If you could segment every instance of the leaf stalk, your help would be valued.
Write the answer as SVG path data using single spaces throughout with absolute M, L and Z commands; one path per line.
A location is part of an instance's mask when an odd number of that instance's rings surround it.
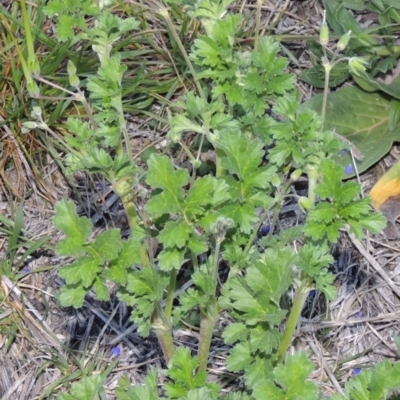
M 278 351 L 278 364 L 283 362 L 290 345 L 299 319 L 301 315 L 302 310 L 306 300 L 307 300 L 310 289 L 307 281 L 303 281 L 297 291 L 295 296 L 290 314 L 286 324 L 286 327 L 279 346 Z

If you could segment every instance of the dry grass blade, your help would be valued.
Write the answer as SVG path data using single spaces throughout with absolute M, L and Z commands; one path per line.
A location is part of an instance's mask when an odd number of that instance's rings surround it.
M 37 311 L 27 298 L 23 298 L 23 295 L 20 289 L 10 281 L 4 274 L 1 278 L 4 292 L 6 297 L 12 306 L 21 316 L 28 327 L 36 343 L 44 345 L 50 345 L 57 349 L 61 350 L 61 344 L 57 338 L 56 334 L 52 330 L 45 321 L 44 317 Z
M 386 273 L 384 270 L 369 253 L 358 239 L 354 235 L 349 232 L 348 235 L 351 241 L 354 245 L 370 264 L 381 277 L 388 285 L 393 292 L 400 298 L 400 290 L 392 280 Z

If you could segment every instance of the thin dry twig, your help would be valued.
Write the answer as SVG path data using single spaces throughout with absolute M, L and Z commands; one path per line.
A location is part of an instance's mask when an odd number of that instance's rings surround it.
M 330 367 L 326 361 L 318 341 L 314 335 L 313 340 L 307 340 L 307 342 L 310 347 L 315 354 L 322 365 L 332 383 L 335 387 L 338 392 L 344 396 L 344 393 L 339 383 L 335 377 Z
M 400 290 L 386 273 L 382 267 L 379 264 L 370 254 L 363 245 L 352 233 L 348 232 L 348 235 L 351 241 L 354 245 L 375 270 L 388 285 L 393 292 L 400 298 Z

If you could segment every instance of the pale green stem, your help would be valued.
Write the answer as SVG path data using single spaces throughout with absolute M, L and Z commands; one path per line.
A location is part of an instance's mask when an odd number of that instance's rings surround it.
M 207 304 L 201 311 L 200 335 L 198 352 L 199 362 L 199 370 L 206 370 L 212 338 L 213 330 L 218 319 L 218 311 L 216 295 L 215 293 L 209 297 Z M 216 285 L 218 278 L 219 256 L 220 252 L 221 242 L 217 237 L 211 273 L 213 279 Z
M 120 99 L 119 112 L 119 124 L 120 128 L 122 131 L 125 141 L 126 150 L 128 157 L 129 155 L 129 160 L 133 160 L 132 150 L 131 148 L 129 134 L 126 127 L 126 123 L 125 118 L 123 112 L 122 99 Z M 121 149 L 121 154 L 122 152 L 122 141 L 120 140 L 118 144 L 118 148 L 120 145 Z M 117 149 L 117 153 L 118 155 L 118 151 Z
M 221 241 L 217 238 L 216 243 L 214 257 L 212 268 L 212 272 L 211 270 L 213 280 L 216 282 L 217 282 L 218 277 L 219 261 L 219 257 L 221 245 Z M 214 296 L 215 298 L 215 294 L 214 292 Z
M 215 149 L 216 157 L 216 178 L 224 176 L 226 172 L 224 168 L 222 167 L 221 162 L 222 157 L 226 156 L 222 149 L 217 148 Z
M 182 147 L 188 156 L 191 162 L 195 162 L 196 160 L 196 159 L 184 141 L 179 141 L 179 143 Z
M 192 252 L 191 255 L 192 260 L 193 268 L 195 272 L 198 271 L 199 267 L 197 258 L 196 254 Z
M 130 228 L 133 230 L 139 225 L 140 220 L 133 200 L 135 197 L 133 190 L 126 190 L 131 185 L 127 182 L 122 182 L 118 183 L 113 183 L 113 188 L 115 192 L 120 198 L 125 210 Z M 140 253 L 142 264 L 142 268 L 150 265 L 149 255 L 145 244 L 142 244 L 140 248 Z M 148 250 L 151 251 L 151 249 Z
M 244 250 L 244 253 L 248 253 L 248 252 L 253 244 L 254 244 L 254 241 L 260 229 L 260 228 L 264 221 L 267 217 L 270 211 L 270 208 L 269 208 L 265 210 L 263 214 L 262 214 L 258 223 L 255 227 L 252 234 L 250 236 L 247 244 Z
M 309 291 L 306 287 L 306 283 L 302 282 L 296 293 L 289 317 L 287 321 L 285 330 L 280 343 L 278 350 L 278 358 L 277 362 L 281 363 L 283 362 L 290 345 L 298 322 L 305 302 L 307 299 Z
M 312 204 L 314 205 L 316 200 L 316 194 L 315 192 L 319 175 L 318 171 L 313 167 L 310 167 L 307 172 L 309 181 L 308 186 L 308 197 Z
M 175 350 L 173 340 L 171 323 L 166 316 L 159 303 L 157 303 L 154 311 L 152 317 L 152 328 L 156 335 L 161 346 L 165 361 L 168 364 L 174 354 Z
M 216 323 L 218 319 L 218 315 L 216 312 L 216 306 L 212 305 L 210 309 L 205 312 L 201 314 L 200 333 L 199 346 L 198 350 L 199 364 L 199 371 L 205 371 L 207 367 L 210 347 L 214 328 Z
M 322 123 L 321 130 L 323 130 L 324 126 L 326 113 L 327 101 L 329 90 L 329 83 L 330 73 L 332 66 L 329 64 L 325 66 L 325 77 L 324 88 L 322 106 L 321 115 Z
M 176 271 L 174 268 L 170 273 L 170 279 L 168 287 L 167 297 L 166 300 L 165 311 L 166 317 L 170 320 L 172 316 L 172 312 L 174 296 L 175 291 L 176 279 Z

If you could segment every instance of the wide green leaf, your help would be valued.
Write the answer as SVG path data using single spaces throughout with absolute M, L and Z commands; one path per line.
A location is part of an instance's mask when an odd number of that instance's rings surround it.
M 125 284 L 127 279 L 128 272 L 128 268 L 132 266 L 141 262 L 140 252 L 140 248 L 141 244 L 133 236 L 128 240 L 122 242 L 122 248 L 117 258 L 112 260 L 109 265 L 108 275 L 109 279 L 116 283 L 121 284 Z
M 113 228 L 115 229 L 110 229 L 102 233 L 97 236 L 95 241 L 89 246 L 87 246 L 87 251 L 94 256 L 97 256 L 101 262 L 109 261 L 115 259 L 118 255 L 121 249 L 122 243 L 119 229 Z
M 254 396 L 257 400 L 270 399 L 290 399 L 315 400 L 319 399 L 318 386 L 314 383 L 306 380 L 314 369 L 312 364 L 304 353 L 299 353 L 301 352 L 286 356 L 285 364 L 279 364 L 274 370 L 275 383 L 271 380 L 267 380 L 256 383 L 254 390 Z
M 67 284 L 73 284 L 81 282 L 84 287 L 87 288 L 91 286 L 97 275 L 101 270 L 101 266 L 99 258 L 94 257 L 90 255 L 87 255 L 78 259 L 73 263 L 69 265 L 62 267 L 59 272 L 60 277 L 66 280 Z
M 93 226 L 91 221 L 85 217 L 78 217 L 75 204 L 71 201 L 64 199 L 56 203 L 56 214 L 53 219 L 53 225 L 67 235 L 67 239 L 60 241 L 57 249 L 58 255 L 75 255 L 82 251 L 82 246 L 89 237 L 92 231 Z
M 181 267 L 184 259 L 185 249 L 179 249 L 174 247 L 172 248 L 166 248 L 158 255 L 158 259 L 160 268 L 164 271 L 170 271 L 173 269 L 179 270 Z
M 73 400 L 90 400 L 88 399 L 94 400 L 99 398 L 98 393 L 102 385 L 104 378 L 100 375 L 94 374 L 88 377 L 83 377 L 80 381 L 72 383 L 71 394 Z
M 182 187 L 188 183 L 189 177 L 188 171 L 184 169 L 180 170 L 176 170 L 168 157 L 151 154 L 148 163 L 149 169 L 146 180 L 148 184 L 154 188 L 158 188 L 163 190 L 163 192 L 152 197 L 147 204 L 147 210 L 155 216 L 160 216 L 167 213 L 173 214 L 181 209 L 184 193 Z
M 229 358 L 227 360 L 227 366 L 228 370 L 235 372 L 239 372 L 243 370 L 252 363 L 254 356 L 251 351 L 249 342 L 242 342 L 244 343 L 239 343 L 235 345 L 231 351 Z
M 212 200 L 213 191 L 214 185 L 214 180 L 211 176 L 207 176 L 203 178 L 198 178 L 194 183 L 187 194 L 185 201 L 184 208 L 184 213 L 190 218 L 196 215 L 201 214 L 204 210 L 204 206 L 211 204 Z
M 248 332 L 248 329 L 244 323 L 240 323 L 236 322 L 237 323 L 232 323 L 226 327 L 222 335 L 226 344 L 232 344 L 239 340 L 243 341 L 247 336 Z
M 233 133 L 224 135 L 224 138 L 218 143 L 218 147 L 224 150 L 226 156 L 222 160 L 222 166 L 232 173 L 237 175 L 241 179 L 245 180 L 249 177 L 252 177 L 257 167 L 261 164 L 262 158 L 264 154 L 263 145 L 259 140 L 247 140 L 245 136 L 238 133 Z
M 246 281 L 249 286 L 253 289 L 255 293 L 262 295 L 275 302 L 276 305 L 279 305 L 279 300 L 282 295 L 289 287 L 291 279 L 292 267 L 295 261 L 295 256 L 293 250 L 286 248 L 278 251 L 267 249 L 260 259 L 255 261 L 247 270 Z
M 356 160 L 356 168 L 359 173 L 363 172 L 379 160 L 391 149 L 394 140 L 398 140 L 398 128 L 400 124 L 396 124 L 396 129 L 390 129 L 389 121 L 391 102 L 377 93 L 367 93 L 356 87 L 346 87 L 328 95 L 325 123 L 324 128 L 330 130 L 343 137 L 345 141 L 349 141 L 355 146 L 353 150 L 354 154 L 363 157 L 362 160 Z M 351 155 L 349 151 L 344 151 L 336 155 L 335 160 L 342 166 L 345 173 L 345 178 L 351 178 L 356 174 Z M 311 109 L 320 114 L 322 105 L 322 94 L 313 97 L 302 105 L 300 109 Z
M 77 284 L 73 285 L 67 285 L 62 287 L 60 293 L 59 300 L 60 304 L 64 307 L 69 307 L 71 306 L 75 308 L 81 308 L 83 304 L 84 299 L 87 293 L 87 291 L 81 286 Z
M 192 229 L 183 219 L 180 219 L 176 221 L 168 221 L 161 232 L 158 237 L 159 242 L 163 244 L 167 248 L 176 247 L 180 249 L 185 246 L 185 245 L 189 239 Z

